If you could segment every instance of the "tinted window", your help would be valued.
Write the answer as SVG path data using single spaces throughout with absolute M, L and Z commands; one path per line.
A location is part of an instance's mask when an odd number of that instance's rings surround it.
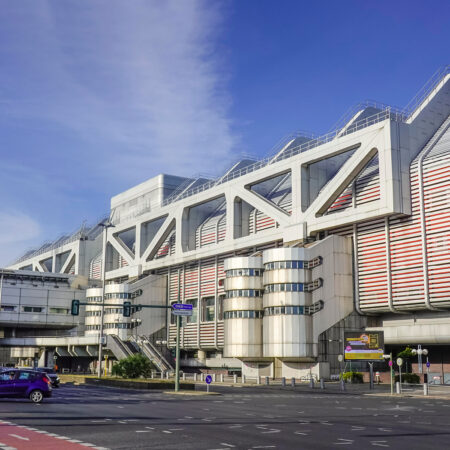
M 33 379 L 33 373 L 29 372 L 20 372 L 19 375 L 18 379 L 21 380 L 29 380 Z
M 0 373 L 0 381 L 6 381 L 12 379 L 14 379 L 15 375 L 15 372 L 4 372 Z

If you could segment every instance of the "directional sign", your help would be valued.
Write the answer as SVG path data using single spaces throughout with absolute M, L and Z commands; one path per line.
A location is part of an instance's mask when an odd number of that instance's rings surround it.
M 205 379 L 205 381 L 208 385 L 211 384 L 212 380 L 212 376 L 211 375 L 207 375 Z
M 188 304 L 176 303 L 172 305 L 172 314 L 178 316 L 192 316 L 193 312 L 193 304 Z
M 429 363 L 431 362 L 427 361 L 426 366 L 429 368 L 431 364 Z
M 176 303 L 172 305 L 172 308 L 175 310 L 193 310 L 193 306 L 192 304 L 188 304 Z
M 172 314 L 176 316 L 192 316 L 193 312 L 192 310 L 172 310 Z

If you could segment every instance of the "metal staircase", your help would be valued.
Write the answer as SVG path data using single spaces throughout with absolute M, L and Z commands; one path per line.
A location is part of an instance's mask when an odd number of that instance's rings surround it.
M 139 336 L 137 341 L 135 337 L 130 337 L 130 341 L 138 348 L 142 351 L 142 352 L 151 362 L 156 368 L 162 372 L 173 372 L 174 368 L 161 353 L 151 342 L 147 336 Z

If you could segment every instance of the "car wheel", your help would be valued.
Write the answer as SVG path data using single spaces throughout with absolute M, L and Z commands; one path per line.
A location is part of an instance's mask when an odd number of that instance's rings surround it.
M 42 402 L 43 398 L 43 394 L 42 391 L 38 390 L 33 390 L 30 394 L 29 396 L 30 400 L 34 403 L 38 403 Z

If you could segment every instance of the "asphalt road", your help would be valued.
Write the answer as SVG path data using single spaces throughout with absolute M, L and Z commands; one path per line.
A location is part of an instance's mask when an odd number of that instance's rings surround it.
M 177 396 L 154 392 L 123 389 L 66 385 L 54 391 L 54 397 L 37 406 L 25 400 L 0 399 L 0 448 L 33 449 L 98 448 L 121 449 L 324 449 L 345 447 L 359 449 L 381 448 L 402 449 L 448 449 L 450 434 L 450 399 L 376 397 L 359 394 L 303 389 L 294 390 L 260 387 L 243 388 L 233 387 L 213 387 L 222 395 L 206 396 Z

